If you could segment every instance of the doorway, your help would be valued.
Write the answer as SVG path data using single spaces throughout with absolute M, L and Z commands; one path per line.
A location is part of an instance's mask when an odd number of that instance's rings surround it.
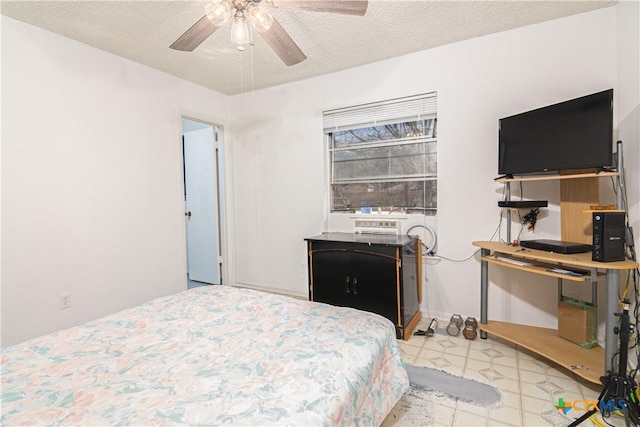
M 214 284 L 222 284 L 222 263 L 220 226 L 221 222 L 220 167 L 221 159 L 220 152 L 221 134 L 219 126 L 183 117 L 182 122 L 182 139 L 186 241 L 187 275 L 188 288 Z

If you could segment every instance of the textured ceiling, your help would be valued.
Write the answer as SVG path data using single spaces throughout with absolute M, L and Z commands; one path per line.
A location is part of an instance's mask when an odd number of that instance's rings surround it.
M 229 22 L 222 27 L 192 52 L 174 51 L 168 47 L 195 22 L 204 15 L 205 1 L 0 1 L 2 14 L 53 32 L 229 95 L 300 80 L 480 36 L 614 5 L 616 1 L 450 1 L 412 0 L 371 0 L 365 17 L 279 9 L 271 9 L 272 13 L 309 59 L 291 67 L 286 67 L 260 37 L 254 37 L 254 47 L 240 53 L 230 41 Z

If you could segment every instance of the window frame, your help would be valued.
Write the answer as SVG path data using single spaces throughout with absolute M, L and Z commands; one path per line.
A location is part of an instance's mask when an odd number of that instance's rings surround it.
M 324 111 L 324 131 L 328 155 L 329 213 L 370 213 L 372 208 L 386 212 L 399 211 L 405 213 L 417 213 L 433 216 L 437 215 L 437 93 L 424 94 L 333 110 Z M 356 206 L 336 207 L 336 188 L 350 184 L 374 186 L 392 185 L 399 183 L 405 183 L 404 188 L 396 191 L 405 193 L 404 206 L 394 207 L 394 203 L 389 203 L 384 206 L 364 206 L 361 200 Z M 336 133 L 357 130 L 373 129 L 388 125 L 404 126 L 416 122 L 423 122 L 415 127 L 423 131 L 427 130 L 428 134 L 416 136 L 409 135 L 405 138 L 394 138 L 368 141 L 364 140 L 351 144 L 345 142 L 337 143 L 334 139 Z M 348 161 L 363 162 L 379 160 L 386 163 L 389 175 L 372 173 L 370 176 L 336 177 L 337 164 Z M 413 145 L 420 147 L 415 157 L 422 158 L 422 171 L 417 173 L 390 173 L 395 159 L 397 167 L 403 167 L 398 159 L 405 156 L 401 154 L 394 156 L 391 152 L 394 147 L 409 147 Z M 351 160 L 336 160 L 336 154 L 343 152 L 351 152 L 356 153 L 360 150 L 378 150 L 388 149 L 386 157 L 358 158 Z M 418 186 L 417 190 L 422 191 L 421 206 L 410 207 L 409 189 L 412 184 Z M 394 198 L 392 192 L 388 192 L 387 200 L 391 202 Z

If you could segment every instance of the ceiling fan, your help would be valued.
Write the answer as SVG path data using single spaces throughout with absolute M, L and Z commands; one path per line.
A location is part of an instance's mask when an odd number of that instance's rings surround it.
M 305 55 L 275 18 L 261 4 L 263 0 L 215 0 L 205 6 L 205 16 L 200 19 L 173 43 L 170 48 L 182 51 L 192 51 L 224 24 L 231 19 L 231 41 L 237 44 L 239 48 L 251 42 L 251 34 L 247 20 L 251 25 L 287 66 L 294 65 L 306 59 Z M 270 7 L 363 16 L 367 10 L 368 0 L 264 0 Z

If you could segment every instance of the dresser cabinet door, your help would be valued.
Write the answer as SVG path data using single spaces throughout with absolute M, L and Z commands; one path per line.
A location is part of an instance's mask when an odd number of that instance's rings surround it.
M 394 324 L 398 325 L 398 283 L 399 277 L 396 266 L 396 248 L 392 247 L 363 244 L 351 244 L 331 242 L 314 242 L 311 258 L 312 280 L 313 288 L 311 294 L 314 301 L 340 306 L 346 306 L 379 314 L 391 320 Z
M 350 288 L 351 275 L 350 256 L 347 252 L 336 250 L 326 249 L 314 251 L 312 258 L 313 280 L 313 300 L 319 302 L 340 306 L 353 306 L 352 295 Z
M 396 268 L 395 248 L 380 248 L 385 249 L 386 254 L 370 252 L 364 253 L 353 253 L 351 256 L 352 288 L 355 294 L 354 307 L 379 314 L 389 319 L 397 326 L 398 318 L 397 290 L 398 276 Z

